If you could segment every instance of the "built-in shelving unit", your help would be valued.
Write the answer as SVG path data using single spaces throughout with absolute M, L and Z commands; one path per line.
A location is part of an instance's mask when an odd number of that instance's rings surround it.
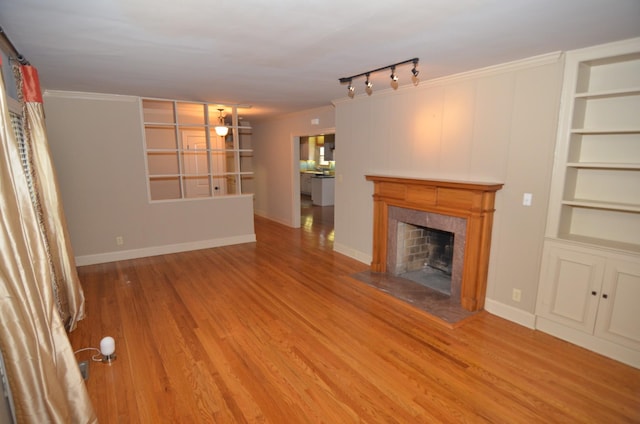
M 640 52 L 631 52 L 598 57 L 592 56 L 585 50 L 577 54 L 567 56 L 565 86 L 563 96 L 563 105 L 565 112 L 561 118 L 553 183 L 555 196 L 552 198 L 547 236 L 636 252 L 640 252 Z
M 640 367 L 640 328 L 633 312 L 640 303 L 640 38 L 567 53 L 553 177 L 537 308 L 539 328 Z
M 155 99 L 142 99 L 141 104 L 144 127 L 144 137 L 149 193 L 150 200 L 170 200 L 237 195 L 250 192 L 247 188 L 251 185 L 253 176 L 251 165 L 252 150 L 250 143 L 250 126 L 239 125 L 236 106 L 223 107 L 201 103 Z M 223 123 L 229 128 L 227 136 L 218 136 L 214 127 L 219 124 L 219 109 L 224 111 Z

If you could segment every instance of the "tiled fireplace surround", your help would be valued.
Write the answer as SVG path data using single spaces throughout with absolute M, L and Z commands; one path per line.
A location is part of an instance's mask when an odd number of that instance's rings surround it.
M 397 223 L 401 222 L 448 231 L 454 233 L 454 250 L 452 266 L 452 287 L 451 300 L 467 311 L 483 310 L 484 304 L 495 197 L 495 192 L 501 188 L 503 184 L 434 180 L 368 175 L 366 179 L 374 182 L 374 213 L 373 256 L 370 270 L 376 273 L 385 273 L 394 269 L 396 258 Z

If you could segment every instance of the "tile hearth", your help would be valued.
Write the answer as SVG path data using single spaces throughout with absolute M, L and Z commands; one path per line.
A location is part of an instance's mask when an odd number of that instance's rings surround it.
M 452 300 L 450 296 L 413 281 L 387 273 L 381 273 L 370 271 L 366 271 L 351 275 L 351 277 L 357 280 L 410 304 L 415 307 L 426 312 L 440 322 L 452 328 L 459 326 L 465 321 L 483 312 L 478 310 L 474 312 L 465 310 L 459 303 Z

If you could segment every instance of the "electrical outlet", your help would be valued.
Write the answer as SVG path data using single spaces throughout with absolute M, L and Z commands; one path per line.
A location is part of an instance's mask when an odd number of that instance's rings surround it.
M 517 289 L 513 289 L 512 296 L 512 300 L 516 302 L 520 302 L 521 300 L 521 290 Z
M 117 236 L 116 239 L 116 244 L 117 246 L 121 246 L 124 245 L 124 240 L 122 236 Z

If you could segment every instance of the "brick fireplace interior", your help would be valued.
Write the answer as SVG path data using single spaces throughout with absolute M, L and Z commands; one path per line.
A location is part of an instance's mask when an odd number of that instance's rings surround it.
M 394 206 L 389 206 L 388 210 L 387 253 L 387 272 L 419 283 L 450 296 L 453 302 L 459 303 L 464 259 L 464 250 L 466 238 L 466 219 L 430 212 Z M 444 279 L 448 284 L 444 288 Z
M 396 275 L 424 285 L 451 296 L 451 281 L 454 239 L 454 233 L 415 225 L 403 222 L 397 222 L 397 239 L 396 262 L 395 267 L 389 266 L 390 272 Z

